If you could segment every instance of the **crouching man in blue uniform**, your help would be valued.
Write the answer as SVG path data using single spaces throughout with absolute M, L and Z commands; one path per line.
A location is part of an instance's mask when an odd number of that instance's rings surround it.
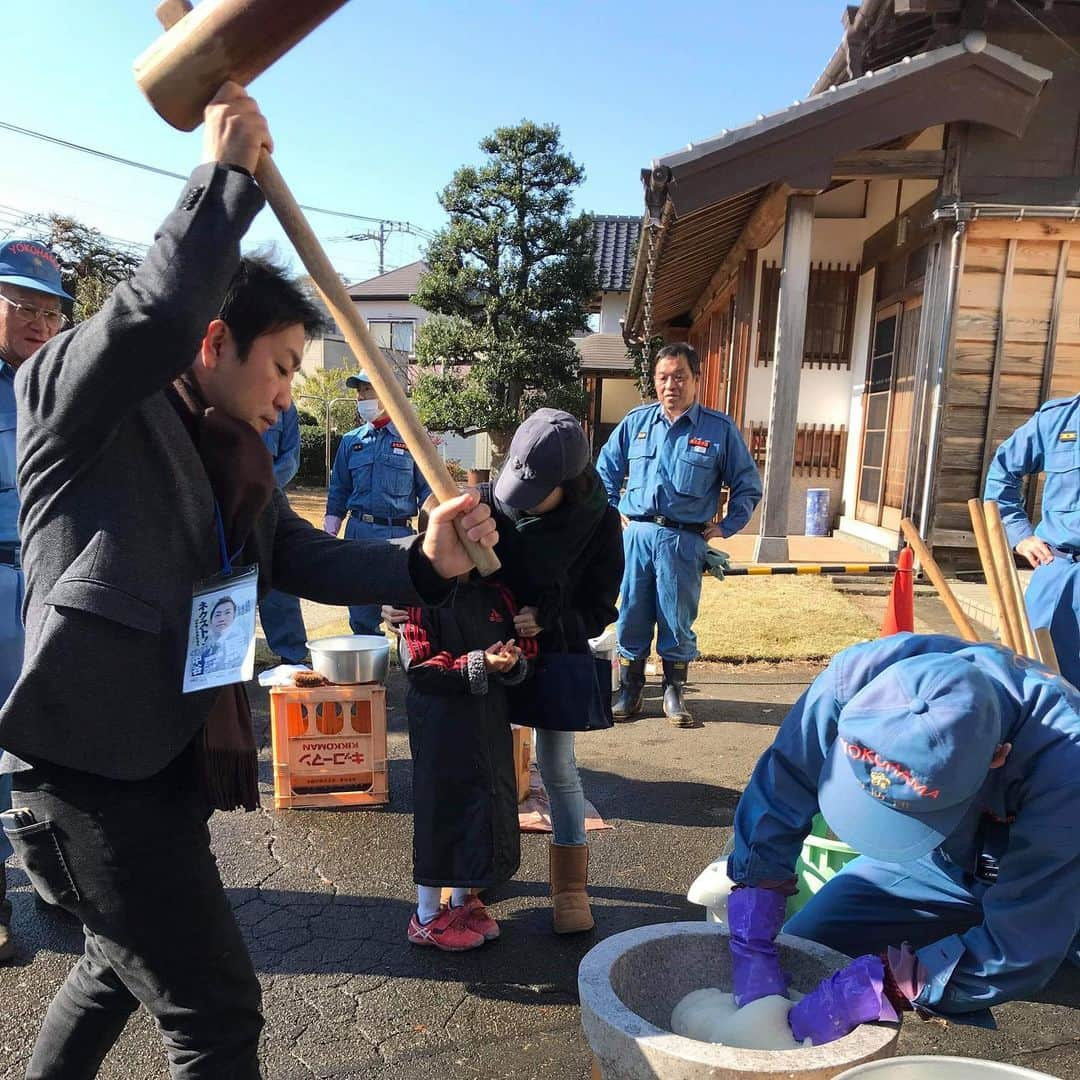
M 422 508 L 429 509 L 428 500 L 435 501 L 403 438 L 391 422 L 365 373 L 361 372 L 346 379 L 346 386 L 357 392 L 357 413 L 361 423 L 342 437 L 334 462 L 328 493 L 324 530 L 335 537 L 347 512 L 345 539 L 391 539 L 410 535 L 415 531 L 411 523 Z M 381 606 L 375 604 L 349 607 L 349 621 L 353 634 L 380 634 Z
M 24 633 L 22 611 L 24 584 L 18 528 L 19 498 L 16 486 L 16 407 L 14 389 L 15 370 L 62 329 L 67 320 L 60 309 L 63 301 L 73 299 L 62 287 L 58 260 L 49 249 L 33 241 L 16 240 L 0 245 L 0 705 L 6 699 L 19 676 L 24 654 Z M 13 849 L 0 829 L 0 963 L 12 958 L 16 949 L 10 933 L 11 903 L 6 898 L 5 862 Z M 0 774 L 0 813 L 11 808 L 11 774 Z
M 634 409 L 615 428 L 598 457 L 597 468 L 613 506 L 618 508 L 624 520 L 625 565 L 617 630 L 622 692 L 612 714 L 621 721 L 641 713 L 646 663 L 656 626 L 657 650 L 664 664 L 664 713 L 676 727 L 689 727 L 694 724 L 683 698 L 689 664 L 698 654 L 693 624 L 696 618 L 709 539 L 734 535 L 746 525 L 763 492 L 758 470 L 734 422 L 726 415 L 697 403 L 700 363 L 697 352 L 685 342 L 666 346 L 657 355 L 653 376 L 659 402 Z M 718 525 L 713 522 L 723 486 L 730 489 L 726 515 Z
M 736 811 L 734 851 L 727 869 L 736 886 L 728 904 L 735 997 L 741 1004 L 787 989 L 773 940 L 784 922 L 786 897 L 795 892 L 795 863 L 818 809 L 834 833 L 861 854 L 832 878 L 782 929 L 858 958 L 794 1006 L 789 1017 L 794 1037 L 825 1044 L 866 1021 L 896 1018 L 904 1009 L 992 1027 L 988 1007 L 1033 993 L 1043 986 L 1065 960 L 1080 961 L 1080 692 L 1044 667 L 993 644 L 970 644 L 947 636 L 902 634 L 844 650 L 796 703 L 758 764 Z
M 997 449 L 988 471 L 983 499 L 998 502 L 1010 545 L 1036 569 L 1024 597 L 1032 626 L 1049 628 L 1061 672 L 1072 684 L 1080 686 L 1080 396 L 1047 402 Z M 1024 476 L 1046 473 L 1041 505 L 1042 515 L 1039 525 L 1033 529 L 1026 513 L 1021 489 Z

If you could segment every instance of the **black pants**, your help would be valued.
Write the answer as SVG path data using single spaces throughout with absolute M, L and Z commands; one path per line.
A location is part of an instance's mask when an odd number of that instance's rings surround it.
M 152 1013 L 163 1036 L 173 1078 L 247 1080 L 258 1077 L 257 1048 L 262 1023 L 259 983 L 226 896 L 209 843 L 208 808 L 195 780 L 187 753 L 157 776 L 139 782 L 121 782 L 49 765 L 15 775 L 13 805 L 31 810 L 36 823 L 8 834 L 36 889 L 47 899 L 76 914 L 84 923 L 85 951 L 48 1008 L 27 1072 L 27 1080 L 80 1080 L 93 1077 L 140 1002 Z

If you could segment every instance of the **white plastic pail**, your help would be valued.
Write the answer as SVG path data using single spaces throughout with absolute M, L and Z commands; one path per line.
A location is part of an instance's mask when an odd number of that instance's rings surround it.
M 1054 1080 L 1050 1075 L 1021 1067 L 998 1062 L 956 1057 L 926 1055 L 902 1057 L 862 1064 L 838 1075 L 835 1080 Z

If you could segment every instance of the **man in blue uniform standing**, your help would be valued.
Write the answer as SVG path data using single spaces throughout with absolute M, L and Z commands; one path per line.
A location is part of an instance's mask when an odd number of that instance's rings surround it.
M 1036 569 L 1024 597 L 1032 626 L 1049 628 L 1062 674 L 1075 685 L 1080 685 L 1080 437 L 1080 396 L 1047 402 L 997 449 L 988 471 L 983 499 L 998 502 L 1010 545 Z M 1042 472 L 1046 474 L 1039 525 L 1033 529 L 1024 507 L 1022 478 Z
M 659 402 L 634 409 L 615 427 L 596 464 L 612 505 L 617 506 L 624 520 L 625 565 L 617 629 L 621 668 L 621 696 L 612 712 L 621 721 L 641 712 L 647 660 L 655 627 L 664 673 L 664 713 L 676 727 L 689 727 L 694 724 L 683 698 L 689 662 L 698 656 L 694 630 L 709 539 L 734 535 L 746 525 L 763 492 L 758 471 L 736 427 L 727 415 L 697 403 L 700 361 L 695 350 L 686 343 L 668 345 L 659 351 L 652 376 Z M 718 525 L 712 521 L 724 486 L 730 490 L 725 517 Z
M 1080 785 L 1080 691 L 1046 668 L 993 644 L 970 644 L 952 637 L 904 633 L 850 648 L 839 654 L 795 705 L 757 766 L 736 811 L 734 849 L 727 866 L 734 888 L 728 904 L 735 998 L 742 1004 L 787 989 L 773 940 L 784 922 L 786 897 L 794 893 L 796 859 L 819 809 L 833 832 L 861 854 L 834 876 L 782 929 L 858 958 L 794 1006 L 789 1017 L 794 1037 L 827 1043 L 869 1020 L 893 1019 L 904 1009 L 992 1027 L 988 1007 L 1038 991 L 1066 959 L 1080 964 Z
M 365 373 L 361 372 L 346 379 L 346 386 L 357 392 L 357 414 L 362 424 L 344 435 L 335 457 L 328 494 L 324 530 L 335 537 L 347 512 L 345 539 L 389 539 L 410 535 L 414 531 L 411 522 L 432 496 L 431 490 L 415 462 L 403 438 L 391 422 Z M 349 620 L 353 634 L 380 634 L 381 606 L 375 604 L 349 607 Z
M 307 658 L 306 631 L 298 598 L 272 589 L 259 603 L 259 613 L 267 644 L 271 651 L 285 663 L 300 664 Z M 300 433 L 297 407 L 294 402 L 279 417 L 276 423 L 263 434 L 263 439 L 272 456 L 275 484 L 282 492 L 298 471 L 300 460 Z
M 58 260 L 48 248 L 33 241 L 17 240 L 0 245 L 0 703 L 8 696 L 21 670 L 24 644 L 22 606 L 24 586 L 18 531 L 19 498 L 16 488 L 16 408 L 14 390 L 15 370 L 64 326 L 66 319 L 61 310 L 62 301 L 72 299 L 62 287 Z M 13 848 L 0 830 L 0 963 L 14 954 L 14 943 L 10 935 L 11 904 L 6 898 L 5 863 Z M 11 808 L 11 775 L 0 775 L 0 813 Z

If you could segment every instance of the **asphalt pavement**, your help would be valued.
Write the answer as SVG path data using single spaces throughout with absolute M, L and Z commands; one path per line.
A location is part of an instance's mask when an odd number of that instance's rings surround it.
M 579 1026 L 575 972 L 581 956 L 601 938 L 638 925 L 702 917 L 684 898 L 690 881 L 724 846 L 739 793 L 785 712 L 818 669 L 808 664 L 735 668 L 699 664 L 690 700 L 703 726 L 674 730 L 659 716 L 659 686 L 649 686 L 649 717 L 577 739 L 586 793 L 613 829 L 590 834 L 596 932 L 576 938 L 557 938 L 549 932 L 545 837 L 523 836 L 523 862 L 517 878 L 488 899 L 503 939 L 471 954 L 446 955 L 409 946 L 404 936 L 411 909 L 411 778 L 399 674 L 390 675 L 390 806 L 381 810 L 272 811 L 265 693 L 256 691 L 264 808 L 252 814 L 217 814 L 212 823 L 214 850 L 263 986 L 266 1026 L 261 1052 L 265 1077 L 276 1080 L 338 1077 L 407 1080 L 574 1080 L 588 1076 L 590 1056 Z M 1064 969 L 1043 993 L 997 1010 L 997 1032 L 907 1021 L 900 1051 L 986 1057 L 1020 1064 L 1063 1078 L 1080 1076 L 1080 973 Z M 15 963 L 0 968 L 0 1078 L 21 1077 L 44 1009 L 82 947 L 79 931 L 34 908 L 26 880 L 17 868 L 9 871 L 20 951 Z M 145 1011 L 135 1015 L 99 1075 L 110 1080 L 149 1080 L 167 1075 L 160 1040 Z

